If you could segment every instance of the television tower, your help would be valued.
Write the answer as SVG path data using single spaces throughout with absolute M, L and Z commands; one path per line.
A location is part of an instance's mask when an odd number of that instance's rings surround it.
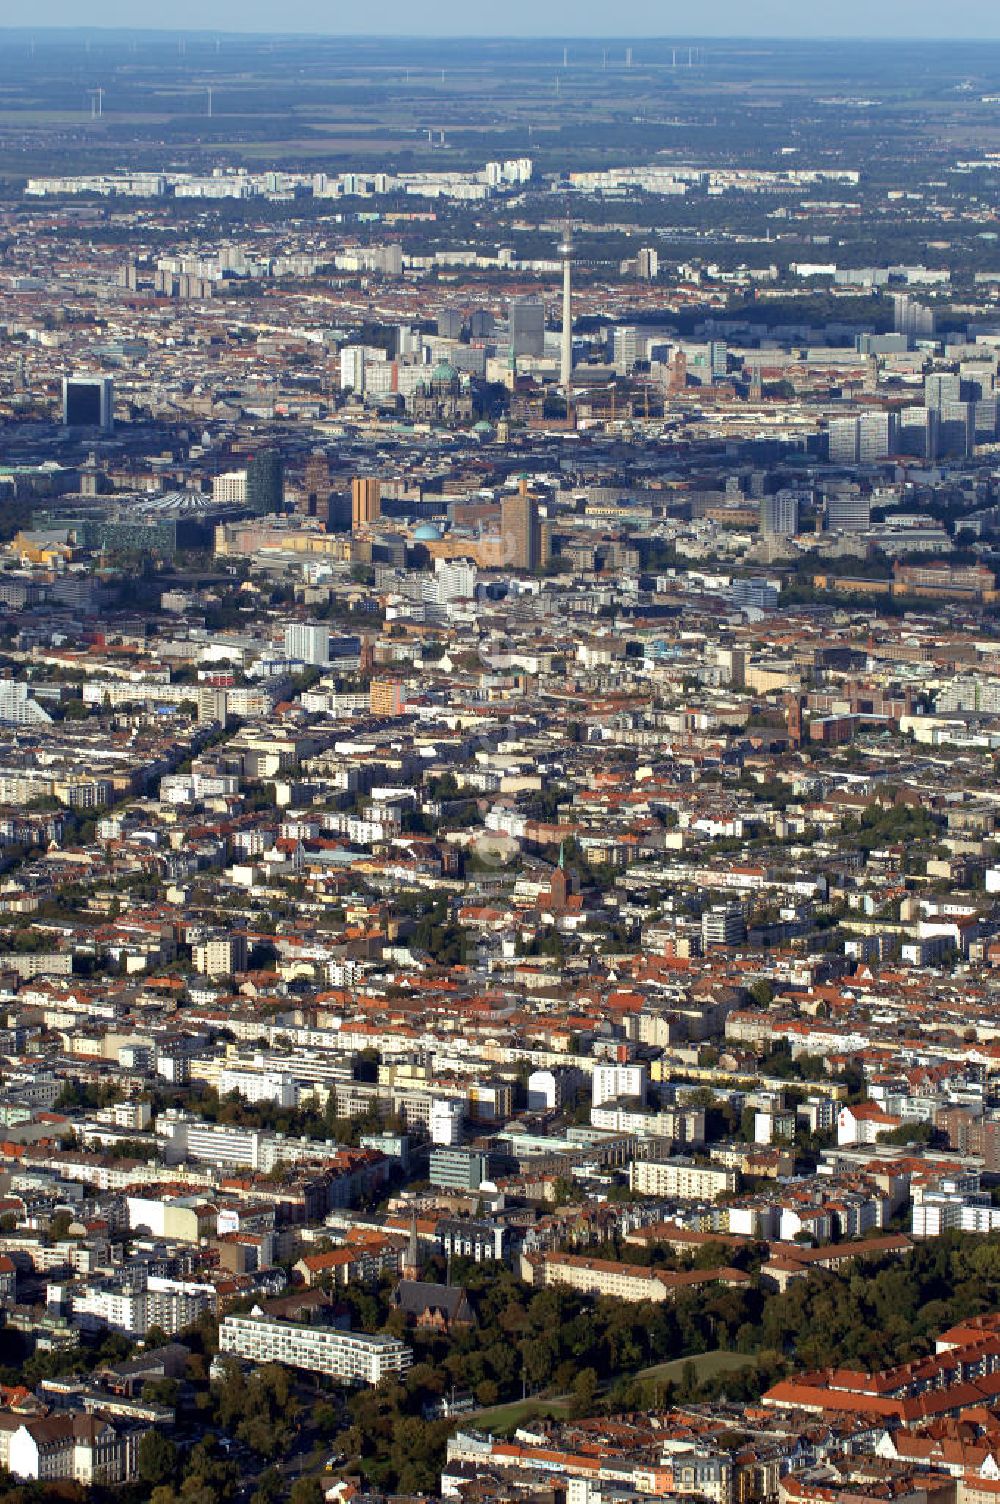
M 562 328 L 561 343 L 560 383 L 568 402 L 573 368 L 572 329 L 572 275 L 571 271 L 573 251 L 571 221 L 567 218 L 563 239 L 559 247 L 559 253 L 563 261 Z

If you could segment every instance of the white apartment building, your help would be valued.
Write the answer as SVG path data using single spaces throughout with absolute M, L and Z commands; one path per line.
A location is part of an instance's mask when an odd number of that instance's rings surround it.
M 427 582 L 425 589 L 425 600 L 428 593 L 433 601 L 441 606 L 455 600 L 472 600 L 475 596 L 477 577 L 477 570 L 475 564 L 468 560 L 450 560 L 436 558 L 434 568 L 434 580 Z
M 366 352 L 364 346 L 343 346 L 340 351 L 340 390 L 351 390 L 361 395 L 365 389 Z
M 228 976 L 247 969 L 247 944 L 245 934 L 207 936 L 193 945 L 192 956 L 195 969 L 200 975 L 215 976 Z
M 281 1108 L 295 1108 L 298 1104 L 299 1093 L 294 1077 L 284 1072 L 272 1070 L 248 1068 L 227 1068 L 222 1071 L 219 1078 L 219 1093 L 223 1096 L 235 1091 L 247 1101 L 253 1103 L 266 1101 L 273 1102 Z
M 676 1143 L 704 1145 L 705 1139 L 705 1114 L 703 1109 L 681 1109 L 671 1108 L 658 1111 L 648 1111 L 638 1107 L 633 1111 L 615 1102 L 607 1107 L 591 1107 L 590 1120 L 593 1127 L 616 1133 L 636 1134 L 642 1137 L 660 1137 L 670 1139 Z
M 213 500 L 222 504 L 241 505 L 246 502 L 246 490 L 247 478 L 245 469 L 222 473 L 214 478 L 212 490 Z
M 615 1100 L 622 1097 L 644 1099 L 648 1081 L 647 1066 L 637 1064 L 599 1064 L 594 1066 L 592 1077 L 592 1106 L 600 1106 L 605 1102 Z
M 432 1144 L 443 1146 L 453 1146 L 461 1144 L 463 1135 L 462 1130 L 465 1113 L 465 1104 L 460 1100 L 436 1099 L 431 1102 L 429 1126 Z
M 527 1084 L 528 1111 L 554 1111 L 562 1105 L 564 1090 L 564 1076 L 556 1071 L 543 1069 L 534 1071 L 529 1075 Z
M 15 681 L 2 681 L 0 685 L 0 725 L 15 726 L 25 726 L 50 724 L 52 718 L 40 704 L 30 697 L 27 683 Z
M 112 1288 L 93 1288 L 72 1296 L 72 1311 L 74 1324 L 84 1327 L 105 1327 L 132 1336 L 143 1336 L 148 1328 L 145 1291 L 116 1287 Z
M 701 919 L 702 943 L 706 949 L 715 946 L 730 946 L 739 944 L 745 937 L 745 924 L 743 908 L 739 905 L 716 905 L 704 912 Z
M 780 1209 L 776 1206 L 763 1202 L 748 1202 L 738 1206 L 731 1205 L 728 1209 L 729 1234 L 744 1236 L 761 1240 L 777 1239 L 780 1219 Z
M 959 1195 L 929 1193 L 913 1205 L 911 1216 L 911 1234 L 916 1237 L 936 1237 L 948 1230 L 955 1229 L 967 1232 L 985 1233 L 994 1232 L 1000 1227 L 1000 1208 L 982 1204 Z
M 195 1322 L 206 1312 L 215 1313 L 217 1306 L 217 1295 L 213 1286 L 193 1281 L 150 1275 L 147 1280 L 146 1301 L 147 1330 L 156 1325 L 169 1334 L 177 1333 Z
M 300 661 L 312 666 L 327 666 L 330 661 L 330 627 L 324 623 L 302 622 L 287 623 L 284 629 L 284 652 L 289 659 Z
M 412 1362 L 412 1350 L 398 1339 L 382 1334 L 371 1335 L 268 1319 L 256 1306 L 248 1315 L 226 1316 L 220 1328 L 220 1352 L 260 1363 L 275 1362 L 340 1379 L 346 1383 L 376 1385 L 389 1374 L 404 1374 Z
M 243 1167 L 266 1173 L 280 1163 L 291 1164 L 303 1161 L 319 1162 L 327 1150 L 315 1141 L 286 1137 L 261 1130 L 205 1122 L 169 1111 L 157 1117 L 156 1134 L 161 1143 L 164 1162 L 173 1165 L 192 1160 L 227 1167 Z
M 665 1161 L 647 1160 L 631 1161 L 629 1173 L 631 1190 L 636 1193 L 658 1197 L 675 1197 L 694 1200 L 712 1200 L 721 1193 L 733 1193 L 737 1187 L 737 1171 L 720 1167 L 699 1165 L 679 1159 Z
M 655 1270 L 606 1260 L 560 1254 L 542 1254 L 522 1260 L 521 1275 L 538 1288 L 549 1288 L 555 1285 L 565 1285 L 588 1296 L 604 1296 L 626 1301 L 663 1303 L 668 1297 L 668 1286 Z
M 255 688 L 251 686 L 236 686 L 225 691 L 227 714 L 247 719 L 261 718 L 268 715 L 273 707 L 274 697 L 269 690 Z
M 168 775 L 160 780 L 159 795 L 161 802 L 176 804 L 191 803 L 202 799 L 235 795 L 239 789 L 238 777 L 223 775 L 207 775 L 192 773 Z
M 134 1289 L 123 1286 L 94 1287 L 72 1296 L 73 1323 L 85 1327 L 104 1327 L 134 1337 L 144 1337 L 153 1326 L 171 1335 L 196 1322 L 205 1311 L 215 1314 L 216 1294 L 213 1286 L 150 1275 L 145 1289 Z

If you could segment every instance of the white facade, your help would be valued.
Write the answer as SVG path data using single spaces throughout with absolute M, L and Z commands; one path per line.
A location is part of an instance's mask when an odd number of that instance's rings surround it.
M 159 796 L 162 802 L 173 804 L 193 803 L 208 798 L 216 798 L 236 795 L 239 790 L 239 779 L 234 776 L 193 773 L 167 775 L 160 781 Z
M 246 470 L 224 472 L 213 479 L 212 495 L 214 500 L 223 504 L 243 505 L 246 501 Z
M 187 1159 L 227 1167 L 245 1167 L 266 1173 L 279 1164 L 290 1164 L 321 1159 L 323 1146 L 311 1140 L 291 1138 L 257 1129 L 248 1129 L 229 1125 L 207 1123 L 180 1115 L 171 1116 L 168 1112 L 157 1117 L 156 1129 L 166 1164 L 177 1164 Z
M 733 1193 L 737 1187 L 737 1175 L 735 1171 L 718 1167 L 690 1164 L 680 1160 L 661 1161 L 647 1160 L 634 1160 L 630 1165 L 630 1189 L 636 1193 L 660 1197 L 674 1196 L 696 1200 L 712 1200 L 721 1193 Z
M 131 1290 L 117 1287 L 109 1289 L 90 1289 L 73 1296 L 72 1306 L 74 1321 L 82 1325 L 106 1326 L 111 1329 L 132 1336 L 144 1336 L 148 1326 L 145 1291 Z
M 50 724 L 52 719 L 43 707 L 29 696 L 27 683 L 6 680 L 0 682 L 0 725 L 15 726 Z
M 251 1103 L 267 1101 L 272 1102 L 283 1108 L 294 1108 L 298 1102 L 298 1089 L 293 1077 L 284 1072 L 248 1069 L 224 1069 L 219 1078 L 219 1093 L 223 1096 L 234 1091 Z
M 647 1066 L 640 1064 L 599 1064 L 594 1067 L 592 1079 L 592 1105 L 598 1106 L 621 1097 L 645 1099 L 648 1078 Z
M 455 600 L 469 600 L 474 599 L 477 579 L 476 566 L 469 560 L 448 560 L 438 557 L 435 561 L 435 577 L 433 584 L 436 602 L 443 605 Z
M 531 1073 L 527 1082 L 527 1103 L 529 1111 L 554 1111 L 561 1103 L 562 1094 L 560 1081 L 555 1072 L 551 1070 L 538 1070 Z
M 738 1206 L 730 1206 L 728 1211 L 729 1233 L 735 1235 L 741 1235 L 757 1239 L 777 1239 L 780 1215 L 778 1207 L 763 1203 Z
M 365 349 L 359 346 L 344 346 L 340 352 L 340 390 L 352 390 L 359 395 L 365 391 Z
M 929 1193 L 913 1205 L 911 1219 L 911 1232 L 914 1237 L 936 1237 L 951 1229 L 980 1233 L 994 1232 L 1000 1228 L 1000 1208 L 986 1204 L 982 1205 L 962 1197 Z
M 738 945 L 745 937 L 745 921 L 742 906 L 735 904 L 713 906 L 704 912 L 701 919 L 702 943 L 704 947 Z M 734 827 L 730 830 L 715 830 L 709 833 L 713 835 L 742 835 L 742 827 Z M 695 828 L 699 828 L 701 822 L 695 822 Z
M 314 666 L 327 666 L 330 661 L 330 631 L 328 626 L 321 623 L 295 622 L 286 625 L 284 631 L 284 650 L 287 657 Z
M 793 1242 L 799 1234 L 804 1233 L 813 1237 L 817 1243 L 824 1243 L 830 1240 L 833 1234 L 833 1217 L 831 1213 L 822 1208 L 810 1207 L 806 1209 L 785 1206 L 780 1209 L 779 1238 L 782 1242 Z
M 48 1483 L 69 1479 L 81 1485 L 111 1485 L 125 1482 L 135 1476 L 139 1433 L 131 1427 L 119 1433 L 107 1420 L 76 1413 L 34 1419 L 26 1419 L 10 1438 L 7 1461 L 9 1471 L 19 1477 Z
M 267 1319 L 256 1307 L 248 1316 L 226 1316 L 220 1328 L 220 1352 L 260 1363 L 275 1362 L 340 1379 L 346 1382 L 376 1385 L 390 1374 L 402 1375 L 412 1364 L 412 1350 L 398 1339 L 382 1334 L 370 1335 Z
M 91 1288 L 72 1296 L 73 1322 L 82 1326 L 100 1326 L 134 1337 L 143 1337 L 154 1325 L 171 1335 L 196 1321 L 206 1311 L 215 1312 L 217 1294 L 212 1286 L 154 1276 L 149 1276 L 145 1289 L 133 1289 L 120 1286 Z
M 850 1106 L 840 1107 L 837 1119 L 837 1141 L 840 1146 L 855 1144 L 869 1145 L 877 1143 L 880 1135 L 899 1126 L 900 1119 L 882 1110 L 873 1103 L 860 1104 L 857 1112 Z
M 436 1099 L 431 1103 L 430 1116 L 430 1136 L 433 1144 L 441 1146 L 454 1146 L 460 1144 L 462 1139 L 462 1125 L 465 1113 L 465 1104 L 460 1100 Z

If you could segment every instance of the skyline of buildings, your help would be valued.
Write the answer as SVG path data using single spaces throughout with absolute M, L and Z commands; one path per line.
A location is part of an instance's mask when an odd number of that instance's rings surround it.
M 917 46 L 908 29 L 891 46 L 558 42 L 28 33 L 0 54 L 0 1241 L 0 1465 L 15 1492 L 190 1504 L 887 1504 L 993 1504 L 1000 1476 L 1000 1022 L 1000 292 L 995 152 L 1000 46 Z

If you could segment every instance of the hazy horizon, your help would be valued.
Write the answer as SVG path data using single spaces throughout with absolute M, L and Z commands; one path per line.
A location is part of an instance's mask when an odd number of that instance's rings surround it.
M 1000 39 L 1000 7 L 975 0 L 948 15 L 949 36 L 941 36 L 941 6 L 928 0 L 884 0 L 875 7 L 860 0 L 845 0 L 836 12 L 819 11 L 796 0 L 757 0 L 750 13 L 736 0 L 722 0 L 713 8 L 711 24 L 692 31 L 689 7 L 663 5 L 660 0 L 636 0 L 630 10 L 628 30 L 607 23 L 610 8 L 604 0 L 559 0 L 542 7 L 525 0 L 507 0 L 500 28 L 491 9 L 473 12 L 459 0 L 435 0 L 421 8 L 401 0 L 387 0 L 375 11 L 316 4 L 316 0 L 290 0 L 278 11 L 264 0 L 175 0 L 170 26 L 137 24 L 132 0 L 98 0 L 84 13 L 68 0 L 37 0 L 30 25 L 0 27 L 3 32 L 105 29 L 158 32 L 195 31 L 357 37 L 436 37 L 544 40 L 671 38 L 755 40 L 924 40 L 941 42 Z

